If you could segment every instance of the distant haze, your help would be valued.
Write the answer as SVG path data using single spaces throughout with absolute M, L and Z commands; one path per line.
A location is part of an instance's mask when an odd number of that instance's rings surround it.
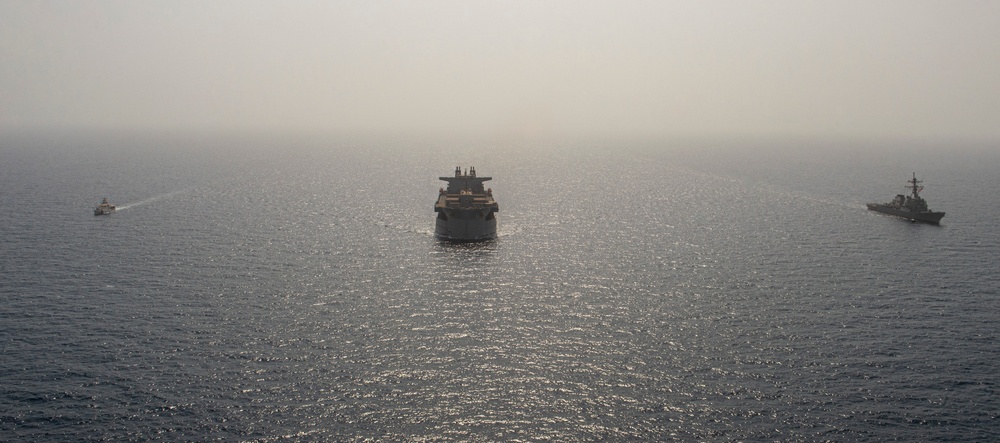
M 1000 1 L 394 1 L 0 1 L 0 130 L 59 129 L 273 131 L 342 134 L 442 135 L 500 137 L 732 137 L 963 138 L 1000 141 Z

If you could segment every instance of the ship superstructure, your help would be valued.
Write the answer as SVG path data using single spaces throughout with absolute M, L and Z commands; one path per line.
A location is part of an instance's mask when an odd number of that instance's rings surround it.
M 441 180 L 448 182 L 447 188 L 441 188 L 434 209 L 437 214 L 435 234 L 439 239 L 460 242 L 471 242 L 495 239 L 497 222 L 495 215 L 499 208 L 493 197 L 492 189 L 486 189 L 483 183 L 492 179 L 491 177 L 477 177 L 475 167 L 469 167 L 467 171 L 462 171 L 461 167 L 456 167 L 454 177 L 440 177 Z
M 912 179 L 907 182 L 907 188 L 911 189 L 911 195 L 898 194 L 890 203 L 867 203 L 868 209 L 904 218 L 915 221 L 938 224 L 945 214 L 944 212 L 936 212 L 929 209 L 925 200 L 918 193 L 924 189 L 919 185 L 922 181 L 917 180 L 914 173 Z

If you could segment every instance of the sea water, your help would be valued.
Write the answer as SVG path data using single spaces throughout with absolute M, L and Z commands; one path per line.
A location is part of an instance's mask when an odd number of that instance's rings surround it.
M 1000 150 L 984 145 L 803 142 L 519 143 L 314 140 L 303 138 L 19 134 L 0 137 L 0 440 L 7 441 L 825 441 L 988 441 L 1000 438 L 1000 360 L 997 264 L 1000 260 Z M 435 241 L 433 204 L 442 181 L 457 166 L 475 166 L 500 203 L 497 241 L 456 245 Z M 948 212 L 940 226 L 916 224 L 866 210 L 864 203 L 891 201 L 915 171 L 932 210 Z M 91 211 L 103 196 L 120 209 L 97 218 Z

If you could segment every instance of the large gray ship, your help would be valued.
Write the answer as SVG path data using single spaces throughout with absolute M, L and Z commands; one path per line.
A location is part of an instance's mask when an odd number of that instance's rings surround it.
M 909 196 L 901 194 L 896 195 L 892 202 L 886 203 L 867 203 L 868 209 L 900 217 L 914 221 L 938 224 L 945 214 L 944 212 L 936 212 L 929 209 L 925 200 L 918 193 L 924 189 L 919 185 L 922 181 L 917 180 L 914 173 L 912 179 L 908 181 L 907 188 L 911 189 L 912 195 Z
M 471 167 L 464 173 L 460 167 L 456 167 L 454 177 L 440 177 L 440 179 L 448 182 L 448 187 L 440 189 L 439 196 L 434 208 L 437 214 L 435 234 L 438 239 L 456 242 L 473 242 L 495 239 L 497 224 L 495 214 L 499 210 L 497 202 L 493 198 L 492 189 L 484 189 L 484 182 L 491 180 L 491 177 L 477 177 L 475 168 Z

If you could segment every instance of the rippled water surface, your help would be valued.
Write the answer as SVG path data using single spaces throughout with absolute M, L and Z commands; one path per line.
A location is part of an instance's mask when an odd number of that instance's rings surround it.
M 793 145 L 663 145 L 519 146 L 197 138 L 6 136 L 0 139 L 0 231 L 4 242 L 0 263 L 0 441 L 602 441 L 606 440 L 837 441 L 988 441 L 1000 438 L 998 275 L 1000 151 L 988 146 Z M 433 206 L 440 180 L 458 165 L 471 165 L 489 177 L 501 209 L 497 241 L 473 245 L 446 245 L 433 239 Z M 923 179 L 931 208 L 948 212 L 941 226 L 914 224 L 865 210 L 865 201 L 890 201 L 914 171 Z M 111 216 L 93 217 L 91 208 L 106 196 L 121 209 Z

